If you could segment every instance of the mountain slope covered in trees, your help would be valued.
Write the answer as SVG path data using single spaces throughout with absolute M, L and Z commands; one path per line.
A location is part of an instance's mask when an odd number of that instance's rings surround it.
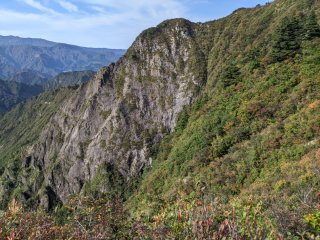
M 14 106 L 30 98 L 39 94 L 43 91 L 42 87 L 38 86 L 31 86 L 20 83 L 14 82 L 9 82 L 0 80 L 0 114 L 5 112 L 9 110 Z
M 41 121 L 41 127 L 33 139 L 16 146 L 3 155 L 4 148 L 0 148 L 1 163 L 3 167 L 0 182 L 0 199 L 3 207 L 9 206 L 0 222 L 4 227 L 1 236 L 40 237 L 37 229 L 47 229 L 40 236 L 46 239 L 65 238 L 88 239 L 297 239 L 319 239 L 320 223 L 320 53 L 319 0 L 276 0 L 269 4 L 251 9 L 239 9 L 226 18 L 201 24 L 181 19 L 170 20 L 143 32 L 118 62 L 100 70 L 92 80 L 62 98 L 65 102 L 57 104 L 51 115 Z M 12 140 L 17 136 L 15 130 L 24 126 L 20 120 L 17 125 L 4 131 Z M 33 211 L 35 207 L 45 208 L 49 214 Z M 10 119 L 18 108 L 1 118 Z M 31 109 L 21 109 L 26 116 Z M 16 226 L 10 223 L 18 218 Z M 27 136 L 29 130 L 20 135 Z
M 54 89 L 58 88 L 65 87 L 80 85 L 87 82 L 94 77 L 95 73 L 95 72 L 88 70 L 86 71 L 82 71 L 64 72 L 59 74 L 55 77 L 43 83 L 43 87 L 46 89 Z
M 87 70 L 89 71 L 82 71 L 68 72 L 62 73 L 51 79 L 50 80 L 41 78 L 37 78 L 38 74 L 30 74 L 24 73 L 18 76 L 17 75 L 13 78 L 19 82 L 12 81 L 14 80 L 4 81 L 0 80 L 0 113 L 3 114 L 7 112 L 12 109 L 16 105 L 42 93 L 42 92 L 60 88 L 75 87 L 85 83 L 95 76 L 95 72 Z M 30 78 L 34 79 L 31 85 L 20 82 L 19 80 L 32 79 Z

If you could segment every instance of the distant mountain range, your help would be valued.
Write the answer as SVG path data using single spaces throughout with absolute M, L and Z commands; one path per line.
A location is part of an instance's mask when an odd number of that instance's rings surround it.
M 91 79 L 97 70 L 104 66 L 108 65 L 112 62 L 116 62 L 125 52 L 125 50 L 98 48 L 89 48 L 53 42 L 41 39 L 31 38 L 23 38 L 12 36 L 0 36 L 0 80 L 0 109 L 0 114 L 10 110 L 13 106 L 30 98 L 46 90 L 70 86 L 79 85 Z
M 19 72 L 14 75 L 7 78 L 6 77 L 6 81 L 10 81 L 27 84 L 28 85 L 41 85 L 45 84 L 53 78 L 51 76 L 51 78 L 46 75 L 47 74 L 42 74 L 38 72 L 34 71 L 28 71 L 26 72 Z
M 46 79 L 50 79 L 63 72 L 80 71 L 88 70 L 92 71 L 96 71 L 102 67 L 118 60 L 125 52 L 125 50 L 117 49 L 93 48 L 89 48 L 60 43 L 57 43 L 40 39 L 13 37 L 15 36 L 0 36 L 0 78 L 7 80 L 12 80 L 25 83 L 26 84 L 39 84 L 39 81 L 45 81 Z
M 56 45 L 58 43 L 42 39 L 36 38 L 23 38 L 16 36 L 0 36 L 0 46 L 7 46 L 20 45 L 24 45 L 40 47 L 52 47 Z

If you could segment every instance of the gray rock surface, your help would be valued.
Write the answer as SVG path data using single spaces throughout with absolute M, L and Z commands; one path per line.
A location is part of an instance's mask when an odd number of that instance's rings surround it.
M 167 25 L 145 31 L 136 40 L 125 56 L 116 63 L 100 70 L 92 80 L 80 87 L 77 91 L 51 120 L 46 130 L 42 133 L 38 143 L 33 146 L 31 152 L 31 164 L 37 171 L 37 183 L 27 178 L 23 181 L 32 188 L 33 195 L 38 194 L 44 207 L 48 207 L 53 192 L 56 198 L 65 202 L 70 194 L 79 193 L 83 191 L 85 185 L 95 178 L 100 168 L 105 165 L 112 166 L 127 181 L 139 175 L 144 167 L 152 163 L 150 152 L 151 147 L 159 143 L 164 134 L 174 130 L 178 115 L 185 106 L 193 102 L 204 83 L 206 78 L 202 73 L 204 69 L 194 68 L 194 61 L 203 61 L 201 51 L 195 40 L 192 23 L 180 19 L 171 22 Z M 101 191 L 108 191 L 109 186 L 101 186 Z M 50 195 L 44 189 L 51 189 Z

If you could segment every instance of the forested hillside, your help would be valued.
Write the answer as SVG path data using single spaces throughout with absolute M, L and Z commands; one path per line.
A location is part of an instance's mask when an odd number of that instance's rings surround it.
M 59 74 L 55 77 L 43 83 L 44 88 L 47 89 L 55 89 L 63 87 L 76 86 L 85 83 L 94 77 L 95 73 L 95 72 L 89 70 L 87 71 L 80 71 L 68 72 L 64 72 Z
M 14 106 L 30 98 L 39 94 L 44 90 L 41 86 L 29 86 L 21 83 L 13 82 L 9 82 L 0 80 L 0 114 L 4 114 L 3 113 L 8 111 L 9 110 Z

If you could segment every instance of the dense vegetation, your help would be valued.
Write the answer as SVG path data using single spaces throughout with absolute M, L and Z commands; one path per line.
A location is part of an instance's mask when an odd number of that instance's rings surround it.
M 3 238 L 22 239 L 29 237 L 36 239 L 197 239 L 319 239 L 320 231 L 320 29 L 317 19 L 320 7 L 317 1 L 278 0 L 266 6 L 239 10 L 229 17 L 202 25 L 195 30 L 197 41 L 203 48 L 202 64 L 207 64 L 207 82 L 196 102 L 182 112 L 176 126 L 175 132 L 166 136 L 159 146 L 152 148 L 155 159 L 129 191 L 124 194 L 116 191 L 109 197 L 98 195 L 84 198 L 72 197 L 68 204 L 53 210 L 51 214 L 41 212 L 24 212 L 14 200 L 0 222 L 4 226 L 1 233 Z M 157 33 L 157 28 L 144 33 L 148 39 Z M 170 23 L 166 22 L 158 28 L 166 27 Z
M 149 171 L 144 174 L 142 182 L 137 191 L 127 202 L 127 206 L 134 218 L 143 218 L 151 229 L 166 227 L 168 232 L 183 238 L 199 238 L 197 231 L 192 232 L 192 225 L 200 221 L 201 236 L 213 237 L 218 228 L 209 231 L 207 220 L 220 224 L 223 219 L 228 219 L 228 226 L 234 233 L 229 232 L 231 238 L 242 237 L 248 239 L 274 239 L 277 233 L 282 237 L 289 239 L 310 236 L 305 219 L 306 214 L 315 214 L 308 218 L 314 226 L 320 223 L 316 213 L 319 206 L 320 174 L 319 136 L 320 132 L 319 104 L 320 76 L 319 25 L 314 23 L 314 10 L 302 16 L 298 15 L 300 10 L 294 9 L 298 12 L 282 17 L 273 32 L 270 48 L 265 48 L 254 43 L 248 48 L 236 57 L 237 61 L 227 62 L 209 75 L 207 86 L 197 102 L 183 112 L 178 122 L 176 131 L 162 142 L 157 160 Z M 186 221 L 178 221 L 180 214 L 187 214 Z M 250 213 L 251 209 L 258 206 L 260 211 Z M 213 210 L 206 206 L 214 203 Z M 237 218 L 232 226 L 233 217 Z M 285 1 L 278 1 L 278 6 Z M 269 11 L 272 6 L 263 10 Z M 252 227 L 249 220 L 254 221 Z

